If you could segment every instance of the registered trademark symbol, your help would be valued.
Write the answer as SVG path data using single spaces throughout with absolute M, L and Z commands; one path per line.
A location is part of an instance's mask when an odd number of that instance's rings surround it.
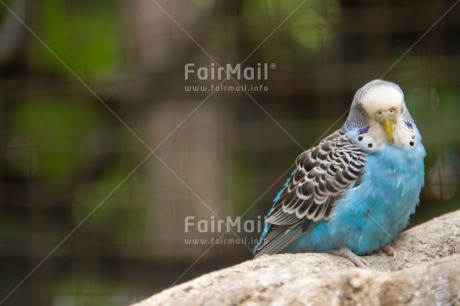
M 275 63 L 271 63 L 270 66 L 270 67 L 272 70 L 276 69 L 276 64 Z

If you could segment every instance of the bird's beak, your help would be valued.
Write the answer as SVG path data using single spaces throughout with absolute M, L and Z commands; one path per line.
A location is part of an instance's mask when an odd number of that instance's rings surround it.
M 395 121 L 390 119 L 385 118 L 381 123 L 382 126 L 384 130 L 386 138 L 389 142 L 391 142 L 393 141 L 393 137 L 394 127 Z

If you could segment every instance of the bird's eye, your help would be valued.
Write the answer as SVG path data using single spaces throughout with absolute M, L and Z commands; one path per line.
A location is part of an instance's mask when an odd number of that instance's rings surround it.
M 375 119 L 378 123 L 379 122 L 383 121 L 384 117 L 383 115 L 383 111 L 379 111 L 375 113 Z

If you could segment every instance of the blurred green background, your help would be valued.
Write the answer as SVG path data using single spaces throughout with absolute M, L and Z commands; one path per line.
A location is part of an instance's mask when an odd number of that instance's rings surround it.
M 455 1 L 439 0 L 372 1 L 232 0 L 137 0 L 127 1 L 105 0 L 1 0 L 0 5 L 0 146 L 0 305 L 127 305 L 168 287 L 213 270 L 251 259 L 252 238 L 258 238 L 259 233 L 185 232 L 184 219 L 188 216 L 210 221 L 241 216 L 243 220 L 259 220 L 268 210 L 299 154 L 342 125 L 355 91 L 370 79 L 383 78 L 398 83 L 405 92 L 407 104 L 422 134 L 426 150 L 426 185 L 421 196 L 421 205 L 411 220 L 411 226 L 459 208 L 460 136 L 460 10 Z M 188 92 L 185 87 L 219 85 L 217 80 L 184 79 L 184 65 L 194 63 L 196 68 L 241 63 L 243 67 L 257 67 L 257 63 L 268 63 L 268 80 L 239 81 L 244 85 L 266 86 L 267 91 L 247 92 Z M 186 244 L 186 238 L 216 239 L 246 237 L 248 244 L 210 243 Z M 230 79 L 222 85 L 236 86 Z

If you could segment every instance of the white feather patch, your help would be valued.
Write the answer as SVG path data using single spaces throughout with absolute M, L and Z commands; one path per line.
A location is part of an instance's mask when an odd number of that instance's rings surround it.
M 383 110 L 387 110 L 391 108 L 401 109 L 403 105 L 404 96 L 399 90 L 391 86 L 385 85 L 380 85 L 372 88 L 367 91 L 361 99 L 363 108 L 365 110 L 369 117 L 373 118 L 376 112 Z

